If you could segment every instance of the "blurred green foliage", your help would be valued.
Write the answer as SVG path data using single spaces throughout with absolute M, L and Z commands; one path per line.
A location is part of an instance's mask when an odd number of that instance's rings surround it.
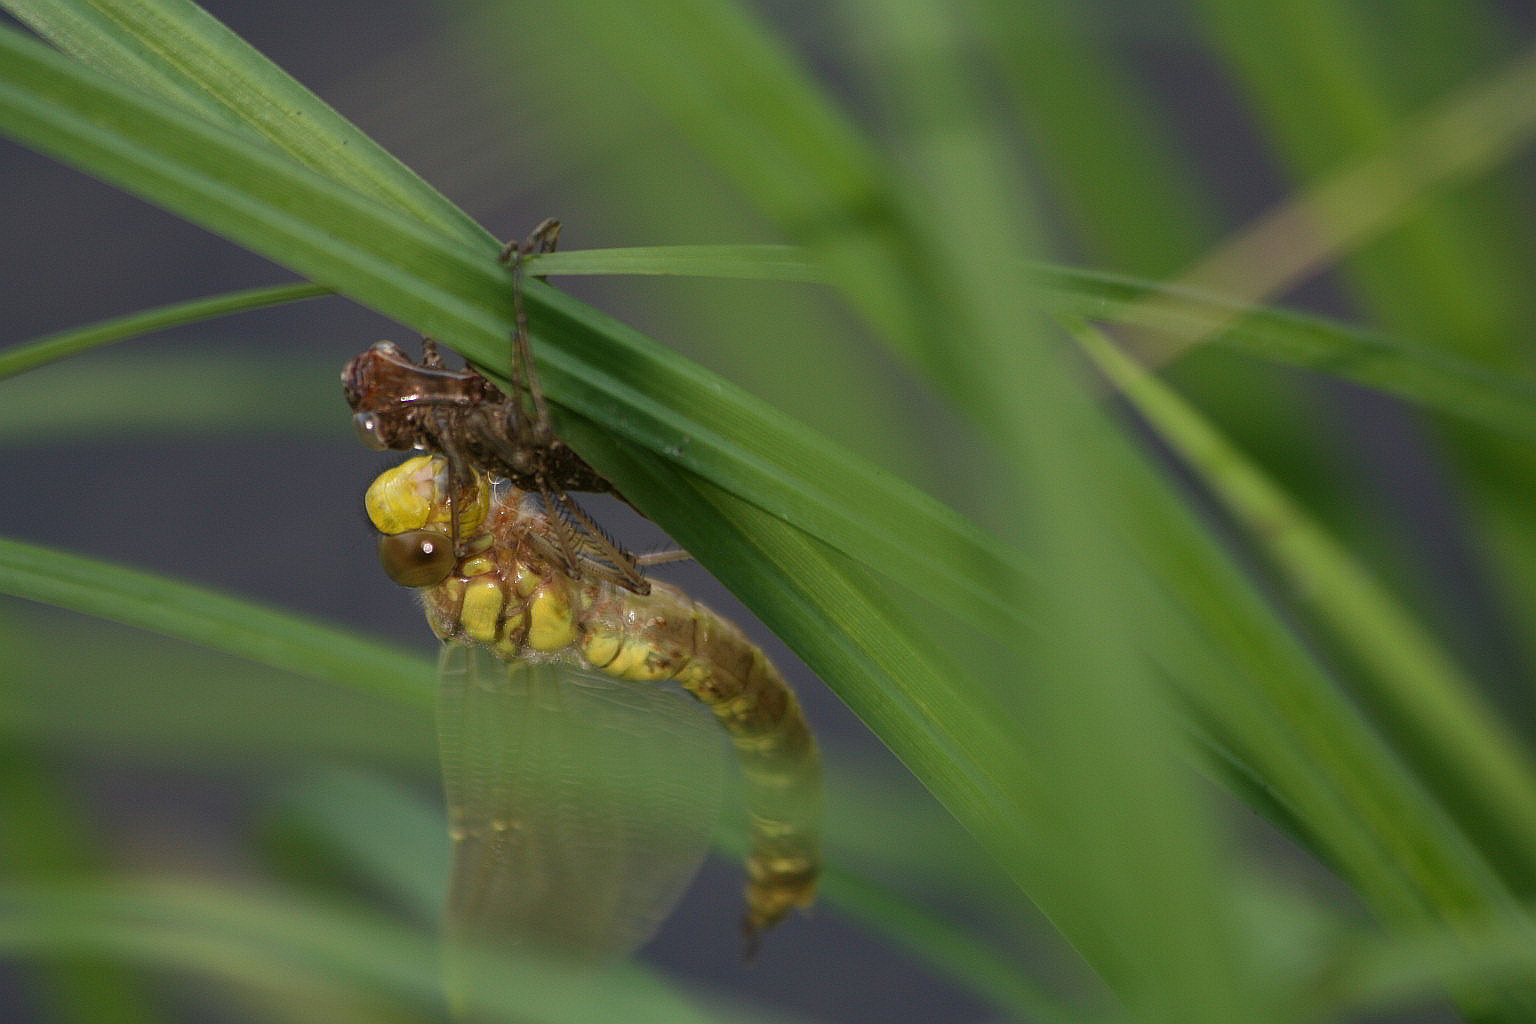
M 1529 324 L 1536 306 L 1529 158 L 1536 62 L 1507 11 L 1449 1 L 1099 4 L 863 0 L 756 8 L 715 0 L 458 3 L 441 5 L 439 47 L 479 95 L 451 98 L 514 144 L 479 155 L 492 180 L 558 190 L 585 252 L 550 256 L 547 273 L 631 275 L 608 292 L 623 322 L 536 281 L 528 296 L 544 380 L 570 441 L 751 608 L 889 748 L 922 787 L 833 747 L 827 901 L 1010 1020 L 1194 1022 L 1343 1020 L 1446 1001 L 1469 1021 L 1536 1020 L 1536 770 L 1528 721 L 1536 591 Z M 0 590 L 55 610 L 8 605 L 0 723 L 0 949 L 15 957 L 41 1021 L 167 1021 L 190 990 L 240 1020 L 361 1022 L 441 1019 L 429 907 L 442 869 L 437 818 L 412 791 L 431 777 L 427 664 L 308 618 L 141 571 L 8 539 L 0 541 Z M 491 233 L 232 33 L 185 0 L 6 0 L 5 7 L 46 40 L 0 30 L 0 131 L 214 231 L 314 283 L 167 308 L 14 347 L 0 361 L 8 374 L 158 328 L 333 290 L 500 371 L 511 310 Z M 291 430 L 343 416 L 327 384 L 266 353 L 157 362 L 125 350 L 7 379 L 0 429 L 12 445 L 210 430 L 231 438 L 278 393 Z M 153 878 L 135 877 L 68 765 L 84 762 L 246 776 L 273 829 L 207 882 L 172 882 L 178 857 L 145 855 Z M 486 1011 L 546 1021 L 703 1019 L 689 984 L 630 966 L 591 980 L 512 960 Z M 788 1019 L 784 1006 L 715 999 L 709 1019 Z M 810 958 L 785 969 L 795 987 L 837 986 L 838 972 Z M 1332 320 L 1281 307 L 1324 297 Z

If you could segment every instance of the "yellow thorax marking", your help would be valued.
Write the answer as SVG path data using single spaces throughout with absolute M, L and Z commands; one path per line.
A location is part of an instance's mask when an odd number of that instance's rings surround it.
M 505 601 L 504 592 L 496 579 L 483 577 L 474 580 L 466 585 L 460 611 L 460 622 L 465 633 L 470 639 L 485 643 L 492 643 L 496 640 Z
M 538 588 L 529 599 L 527 609 L 528 619 L 527 646 L 536 651 L 556 651 L 570 646 L 580 637 L 580 630 L 575 621 L 569 597 L 564 588 L 551 584 Z

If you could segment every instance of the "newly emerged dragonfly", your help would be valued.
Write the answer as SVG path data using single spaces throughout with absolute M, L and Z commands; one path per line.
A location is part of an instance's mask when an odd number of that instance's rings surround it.
M 620 843 L 579 807 L 583 827 L 597 832 L 562 846 L 528 834 L 551 800 L 571 800 L 555 786 L 518 788 L 496 746 L 530 688 L 530 675 L 549 669 L 641 685 L 674 681 L 711 711 L 730 739 L 745 778 L 750 827 L 744 930 L 750 940 L 813 900 L 819 865 L 820 766 L 817 751 L 796 697 L 763 653 L 730 623 L 666 583 L 654 581 L 649 595 L 636 594 L 596 574 L 571 576 L 557 559 L 549 512 L 535 496 L 475 470 L 466 489 L 455 493 L 446 458 L 420 455 L 380 475 L 367 492 L 366 511 L 382 536 L 381 559 L 393 579 L 420 589 L 430 626 L 447 644 L 440 722 L 456 852 L 449 925 L 458 940 L 504 940 L 521 930 L 575 953 L 623 952 L 644 939 L 659 916 L 654 897 L 675 895 L 676 877 L 658 883 L 661 893 L 622 893 L 603 907 L 638 896 L 640 905 L 592 922 L 573 921 L 560 903 L 579 904 L 585 886 L 609 887 L 613 865 L 586 868 L 586 860 L 612 858 Z M 636 849 L 635 855 L 670 876 L 693 852 Z M 446 532 L 455 508 L 468 552 L 457 555 Z M 538 896 L 556 874 L 565 879 L 567 890 Z M 508 893 L 535 891 L 531 907 L 506 900 Z M 670 715 L 649 724 L 674 729 L 683 719 Z M 516 765 L 534 778 L 543 772 Z
M 451 945 L 532 946 L 585 960 L 625 954 L 649 935 L 698 866 L 717 810 L 718 784 L 707 753 L 721 744 L 707 707 L 732 742 L 745 779 L 750 825 L 745 931 L 751 949 L 760 933 L 813 900 L 819 865 L 820 772 L 818 755 L 797 700 L 765 656 L 737 628 L 667 584 L 647 579 L 638 560 L 609 538 L 566 491 L 618 492 L 555 435 L 534 371 L 519 287 L 523 256 L 552 247 L 556 225 L 546 221 L 528 242 L 502 253 L 513 269 L 515 324 L 510 398 L 474 369 L 448 370 L 429 340 L 419 364 L 385 341 L 349 362 L 342 379 L 358 430 L 374 448 L 430 451 L 381 475 L 367 493 L 368 514 L 380 532 L 380 558 L 395 581 L 420 589 L 431 627 L 443 641 L 439 717 L 445 784 L 455 845 L 447 924 Z

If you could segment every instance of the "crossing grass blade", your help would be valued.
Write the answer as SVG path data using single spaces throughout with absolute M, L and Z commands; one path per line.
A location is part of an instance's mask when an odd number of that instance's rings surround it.
M 1031 263 L 1022 275 L 1035 287 L 1043 309 L 1058 317 L 1087 319 L 1179 338 L 1200 338 L 1203 345 L 1273 364 L 1320 373 L 1402 398 L 1424 409 L 1523 439 L 1536 438 L 1536 378 L 1496 371 L 1442 350 L 1319 316 L 1278 308 L 1261 308 L 1147 279 L 1073 267 Z M 557 252 L 540 258 L 540 270 L 553 276 L 605 274 L 670 275 L 830 283 L 830 271 L 807 249 L 790 246 L 712 246 L 696 245 Z

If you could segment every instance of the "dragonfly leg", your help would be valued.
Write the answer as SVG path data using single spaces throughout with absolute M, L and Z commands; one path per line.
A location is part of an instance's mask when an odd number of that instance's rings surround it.
M 457 433 L 451 429 L 453 422 L 452 409 L 445 408 L 434 411 L 434 418 L 437 422 L 437 435 L 444 440 L 442 454 L 446 463 L 446 493 L 449 510 L 449 529 L 456 557 L 461 558 L 467 553 L 467 546 L 460 527 L 462 498 L 474 479 L 470 461 L 457 444 Z
M 525 265 L 530 256 L 554 251 L 560 231 L 560 221 L 550 218 L 538 224 L 526 240 L 510 242 L 503 248 L 499 260 L 512 270 L 514 323 L 512 359 L 513 383 L 518 393 L 514 397 L 519 442 L 547 446 L 554 438 L 552 422 L 535 367 L 523 298 L 522 279 Z M 528 412 L 523 405 L 525 398 L 531 406 L 531 422 L 523 421 Z
M 679 548 L 672 548 L 659 551 L 641 554 L 634 556 L 635 565 L 644 567 L 692 560 L 693 556 L 683 549 Z
M 563 490 L 550 488 L 541 480 L 541 497 L 547 508 L 557 513 L 549 518 L 557 527 L 557 542 L 571 549 L 568 553 L 574 556 L 576 547 L 581 546 L 595 552 L 598 562 L 590 558 L 575 562 L 578 579 L 585 568 L 589 568 L 629 591 L 642 595 L 650 593 L 650 583 L 640 570 L 637 558 L 618 544 L 590 516 L 582 507 Z M 579 529 L 580 537 L 573 536 Z
M 526 239 L 509 241 L 500 252 L 499 261 L 504 264 L 511 265 L 517 260 L 532 255 L 555 251 L 562 224 L 557 218 L 547 218 L 536 225 Z

